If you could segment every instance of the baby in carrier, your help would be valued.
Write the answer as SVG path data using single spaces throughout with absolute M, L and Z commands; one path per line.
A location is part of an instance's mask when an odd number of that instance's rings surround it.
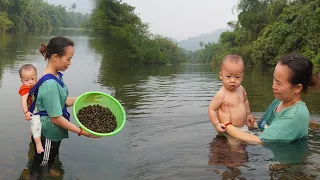
M 39 115 L 35 115 L 33 114 L 37 112 L 30 112 L 28 108 L 32 103 L 33 99 L 34 100 L 32 96 L 29 96 L 29 93 L 32 88 L 37 82 L 37 73 L 36 69 L 33 65 L 29 64 L 27 64 L 22 66 L 19 70 L 19 74 L 21 79 L 22 84 L 19 90 L 19 95 L 20 93 L 21 99 L 22 109 L 24 114 L 25 120 L 31 121 L 31 132 L 35 142 L 36 146 L 36 150 L 38 154 L 40 154 L 45 151 L 44 150 L 41 141 L 41 124 L 40 117 Z M 37 109 L 34 110 L 37 111 Z

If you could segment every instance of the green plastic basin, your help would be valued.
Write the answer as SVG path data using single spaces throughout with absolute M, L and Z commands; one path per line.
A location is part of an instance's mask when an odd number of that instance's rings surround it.
M 125 124 L 126 118 L 125 112 L 123 106 L 115 98 L 108 94 L 96 91 L 90 91 L 92 92 L 87 92 L 80 95 L 76 100 L 73 106 L 73 114 L 76 121 L 82 129 L 94 135 L 102 137 L 105 136 L 112 136 L 116 134 L 121 131 Z M 81 123 L 77 117 L 77 113 L 81 108 L 89 106 L 90 105 L 100 105 L 102 106 L 110 109 L 116 118 L 117 125 L 116 129 L 112 132 L 108 133 L 99 133 L 91 130 L 86 127 Z

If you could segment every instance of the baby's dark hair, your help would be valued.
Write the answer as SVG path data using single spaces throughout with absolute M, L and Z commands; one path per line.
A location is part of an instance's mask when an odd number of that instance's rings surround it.
M 243 58 L 242 60 L 241 56 L 234 54 L 230 54 L 226 55 L 222 60 L 221 63 L 221 68 L 225 62 L 230 60 L 232 62 L 236 63 L 240 62 L 244 63 Z
M 297 54 L 289 54 L 280 58 L 280 59 L 279 63 L 283 65 L 287 65 L 288 67 L 291 71 L 291 75 L 289 81 L 292 85 L 295 85 L 302 84 L 303 87 L 302 90 L 305 93 L 307 93 L 309 85 L 311 87 L 315 87 L 319 88 L 320 86 L 320 79 L 318 73 L 313 74 L 313 63 L 307 58 L 301 55 Z
M 58 37 L 55 37 L 50 40 L 48 45 L 44 44 L 45 43 L 41 44 L 41 45 L 39 49 L 40 53 L 45 57 L 45 60 L 50 58 L 53 54 L 57 54 L 60 57 L 64 55 L 65 55 L 65 48 L 69 46 L 74 46 L 74 43 L 69 39 L 65 37 L 60 36 L 56 36 Z
M 34 70 L 36 72 L 37 72 L 36 68 L 31 64 L 26 64 L 22 66 L 21 66 L 19 70 L 19 75 L 21 79 L 22 77 L 22 73 L 23 71 L 27 71 Z

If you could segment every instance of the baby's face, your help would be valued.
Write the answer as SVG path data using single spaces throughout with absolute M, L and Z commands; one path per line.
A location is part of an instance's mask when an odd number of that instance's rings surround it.
M 223 83 L 223 85 L 227 90 L 232 91 L 236 90 L 241 84 L 243 77 L 244 66 L 242 62 L 234 62 L 226 61 L 222 66 L 219 75 Z
M 32 69 L 33 70 L 26 70 L 21 73 L 22 78 L 21 79 L 21 80 L 23 84 L 23 85 L 28 86 L 34 86 L 36 84 L 37 80 L 37 73 L 36 71 Z

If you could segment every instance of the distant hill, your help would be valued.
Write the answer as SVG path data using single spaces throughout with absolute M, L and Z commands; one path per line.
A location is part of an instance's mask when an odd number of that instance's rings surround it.
M 216 42 L 218 39 L 221 33 L 228 30 L 229 29 L 218 29 L 210 33 L 203 34 L 199 36 L 195 37 L 189 37 L 188 39 L 178 42 L 178 46 L 185 49 L 193 51 L 199 49 L 200 49 L 200 47 L 199 42 L 202 41 L 203 43 L 212 42 L 212 41 Z

